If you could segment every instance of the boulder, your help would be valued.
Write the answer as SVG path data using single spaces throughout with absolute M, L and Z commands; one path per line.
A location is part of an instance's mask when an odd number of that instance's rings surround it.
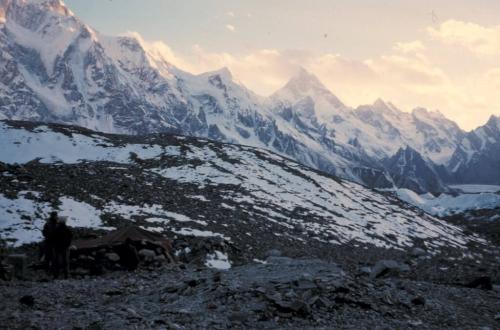
M 107 253 L 105 256 L 107 259 L 113 262 L 118 262 L 120 259 L 119 255 L 115 253 Z
M 148 249 L 141 249 L 138 253 L 141 258 L 145 261 L 154 261 L 155 257 L 156 257 L 156 253 L 152 250 Z
M 422 257 L 427 255 L 427 252 L 423 249 L 418 247 L 414 247 L 411 252 L 411 256 L 415 257 L 417 258 Z
M 466 284 L 466 287 L 487 290 L 493 290 L 493 286 L 491 277 L 486 276 L 482 276 L 477 278 Z
M 379 278 L 384 276 L 391 275 L 397 275 L 404 272 L 408 272 L 410 269 L 408 265 L 400 263 L 394 260 L 379 260 L 372 269 L 370 276 L 371 279 Z

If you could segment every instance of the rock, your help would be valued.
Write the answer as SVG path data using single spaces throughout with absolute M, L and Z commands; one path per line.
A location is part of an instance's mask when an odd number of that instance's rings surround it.
M 236 312 L 232 312 L 228 317 L 228 319 L 232 322 L 237 322 L 242 323 L 246 321 L 248 319 L 249 315 L 247 312 L 237 311 Z
M 293 260 L 293 259 L 286 257 L 275 257 L 271 256 L 266 259 L 267 263 L 274 264 L 288 264 L 292 262 Z
M 419 327 L 423 325 L 423 322 L 419 320 L 415 320 L 413 321 L 409 321 L 408 324 L 409 325 L 413 327 Z
M 156 254 L 153 250 L 145 249 L 141 249 L 138 253 L 141 258 L 146 261 L 152 261 L 155 259 L 156 255 Z
M 486 276 L 482 276 L 475 279 L 465 285 L 466 287 L 487 290 L 493 290 L 493 286 L 491 277 Z
M 104 294 L 108 296 L 115 296 L 122 295 L 123 293 L 122 291 L 118 290 L 108 290 L 110 291 L 106 291 Z
M 127 313 L 129 314 L 129 318 L 134 318 L 138 319 L 142 318 L 140 316 L 134 309 L 130 308 L 126 308 Z
M 305 229 L 305 227 L 303 223 L 298 223 L 294 225 L 294 228 L 295 232 L 299 233 L 304 231 Z
M 369 276 L 371 274 L 372 270 L 370 267 L 366 266 L 360 268 L 360 274 L 364 276 Z
M 30 295 L 26 295 L 22 297 L 19 300 L 20 303 L 29 307 L 33 307 L 35 303 L 35 300 L 33 296 Z
M 118 262 L 120 259 L 119 255 L 115 253 L 107 253 L 105 256 L 107 259 L 113 262 Z
M 166 262 L 166 257 L 162 254 L 158 255 L 153 259 L 156 261 L 161 263 Z
M 272 250 L 267 251 L 266 256 L 269 257 L 280 257 L 282 256 L 282 252 L 280 250 L 276 249 L 272 249 Z
M 418 296 L 411 300 L 412 304 L 417 305 L 424 306 L 426 303 L 426 299 L 424 297 L 420 296 Z
M 414 257 L 422 257 L 427 255 L 427 253 L 424 249 L 417 247 L 416 247 L 412 249 L 411 254 Z
M 396 275 L 400 273 L 409 271 L 410 269 L 408 265 L 404 264 L 400 264 L 399 262 L 392 260 L 380 260 L 374 266 L 370 275 L 370 278 L 373 279 L 388 275 Z
M 296 300 L 291 303 L 289 308 L 293 311 L 297 313 L 299 313 L 303 315 L 307 315 L 310 314 L 311 310 L 309 305 L 305 302 L 301 300 Z

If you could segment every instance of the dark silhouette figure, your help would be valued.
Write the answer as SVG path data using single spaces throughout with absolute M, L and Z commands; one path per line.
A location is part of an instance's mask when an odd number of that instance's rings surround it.
M 54 211 L 50 213 L 50 215 L 45 224 L 42 232 L 44 237 L 44 240 L 42 244 L 42 252 L 44 259 L 44 265 L 47 272 L 48 272 L 53 268 L 54 252 L 54 235 L 58 220 L 58 213 Z
M 133 244 L 133 241 L 129 238 L 127 238 L 124 244 L 120 246 L 117 250 L 117 252 L 120 257 L 120 262 L 121 266 L 130 271 L 136 270 L 139 264 L 139 258 L 137 250 Z
M 54 251 L 53 265 L 54 273 L 54 278 L 58 278 L 61 271 L 63 272 L 63 276 L 67 279 L 69 275 L 69 248 L 71 244 L 73 234 L 70 229 L 66 224 L 66 218 L 59 217 L 54 233 L 53 239 Z

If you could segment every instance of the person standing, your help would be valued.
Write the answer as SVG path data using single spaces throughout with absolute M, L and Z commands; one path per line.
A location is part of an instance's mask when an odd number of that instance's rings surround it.
M 48 272 L 53 269 L 54 265 L 53 266 L 54 256 L 54 236 L 55 230 L 57 226 L 58 220 L 58 213 L 54 210 L 50 215 L 46 222 L 42 231 L 44 239 L 42 248 L 43 258 L 44 263 L 46 271 Z
M 58 217 L 58 221 L 55 229 L 53 238 L 54 250 L 54 278 L 58 278 L 61 270 L 65 279 L 67 279 L 69 275 L 69 248 L 71 244 L 73 234 L 69 227 L 66 225 L 67 217 Z

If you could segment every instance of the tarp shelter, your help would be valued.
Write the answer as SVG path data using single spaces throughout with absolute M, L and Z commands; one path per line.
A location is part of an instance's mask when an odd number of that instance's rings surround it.
M 124 244 L 128 238 L 129 239 L 135 242 L 141 242 L 158 246 L 164 249 L 166 253 L 171 253 L 171 241 L 159 234 L 148 231 L 136 226 L 129 225 L 110 232 L 103 236 L 98 238 L 85 240 L 78 240 L 73 243 L 77 250 L 92 250 L 101 248 L 112 247 Z

